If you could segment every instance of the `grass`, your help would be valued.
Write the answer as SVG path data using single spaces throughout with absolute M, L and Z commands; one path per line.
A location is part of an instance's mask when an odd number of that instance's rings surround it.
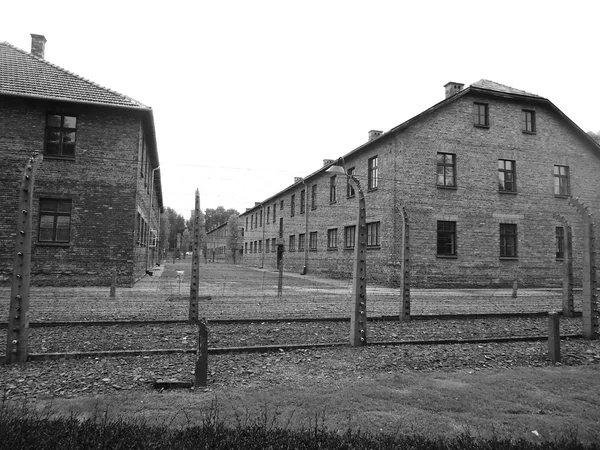
M 306 383 L 252 384 L 235 387 L 224 387 L 203 391 L 123 392 L 119 394 L 94 397 L 59 398 L 48 401 L 32 402 L 40 413 L 52 407 L 56 417 L 74 415 L 83 419 L 92 419 L 98 410 L 108 411 L 108 417 L 142 421 L 154 426 L 183 427 L 204 422 L 213 404 L 218 403 L 218 420 L 226 427 L 248 427 L 258 418 L 263 428 L 275 424 L 290 430 L 314 429 L 315 425 L 341 435 L 359 430 L 365 433 L 427 436 L 432 439 L 455 439 L 467 433 L 481 439 L 524 440 L 535 442 L 561 440 L 576 433 L 577 439 L 587 443 L 600 442 L 600 395 L 597 389 L 599 366 L 580 367 L 520 368 L 505 370 L 464 371 L 449 373 L 408 372 L 350 379 L 319 381 L 307 376 Z
M 326 428 L 317 415 L 312 426 L 299 429 L 291 429 L 269 420 L 268 415 L 261 416 L 247 423 L 238 422 L 237 426 L 229 426 L 219 419 L 219 408 L 213 403 L 205 413 L 201 422 L 196 425 L 188 424 L 182 427 L 174 427 L 169 424 L 151 425 L 140 419 L 109 418 L 107 414 L 95 413 L 93 417 L 82 419 L 74 415 L 52 418 L 47 414 L 35 413 L 25 407 L 20 409 L 4 405 L 0 406 L 0 435 L 4 448 L 45 450 L 58 448 L 67 449 L 193 449 L 388 449 L 440 450 L 461 449 L 469 450 L 518 449 L 594 450 L 600 448 L 597 444 L 581 443 L 574 432 L 558 439 L 535 442 L 522 439 L 513 439 L 497 437 L 485 438 L 473 436 L 468 430 L 452 437 L 430 437 L 422 434 L 374 433 L 358 429 L 337 433 Z

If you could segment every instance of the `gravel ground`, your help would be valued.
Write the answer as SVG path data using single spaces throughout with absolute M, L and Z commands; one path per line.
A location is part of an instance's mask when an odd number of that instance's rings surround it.
M 113 350 L 138 350 L 179 348 L 192 349 L 197 348 L 197 326 L 185 324 L 154 324 L 132 325 L 117 324 L 108 326 L 37 327 L 30 329 L 30 353 L 59 353 Z M 453 320 L 416 320 L 409 322 L 387 321 L 373 321 L 368 323 L 367 334 L 369 342 L 381 342 L 415 340 L 489 338 L 523 336 L 543 336 L 548 334 L 548 320 L 544 317 L 528 318 L 508 318 Z M 209 323 L 209 347 L 214 348 L 267 345 L 304 344 L 345 342 L 349 340 L 349 322 L 261 322 L 238 324 Z M 581 318 L 560 318 L 560 331 L 562 335 L 581 334 Z M 0 339 L 5 340 L 6 329 L 0 331 Z
M 348 346 L 275 352 L 209 355 L 209 388 L 215 391 L 233 386 L 262 386 L 286 383 L 318 383 L 325 380 L 343 380 L 374 375 L 413 371 L 444 371 L 492 369 L 505 370 L 520 366 L 545 366 L 553 364 L 547 359 L 547 342 L 513 342 L 505 343 L 434 345 L 383 345 L 354 348 Z M 151 390 L 153 381 L 169 379 L 188 381 L 192 380 L 195 357 L 192 353 L 130 357 L 103 357 L 37 362 L 0 366 L 0 398 L 13 399 L 61 396 L 94 395 L 125 390 Z M 148 325 L 115 325 L 107 327 L 46 327 L 31 329 L 31 353 L 132 349 L 195 348 L 197 327 L 183 324 Z M 547 335 L 547 318 L 509 319 L 412 321 L 408 323 L 390 322 L 370 322 L 368 330 L 369 342 L 432 339 Z M 209 348 L 251 345 L 275 345 L 348 341 L 349 322 L 293 322 L 244 324 L 209 324 Z M 600 364 L 600 342 L 577 339 L 566 339 L 561 342 L 562 365 Z M 561 319 L 561 335 L 581 333 L 581 319 Z

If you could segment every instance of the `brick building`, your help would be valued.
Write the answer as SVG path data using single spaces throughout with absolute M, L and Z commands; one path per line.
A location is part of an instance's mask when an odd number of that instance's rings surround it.
M 43 158 L 35 179 L 33 213 L 32 284 L 37 285 L 106 285 L 110 283 L 112 270 L 117 269 L 118 285 L 131 285 L 153 267 L 156 260 L 156 232 L 159 228 L 159 211 L 163 208 L 158 156 L 152 110 L 139 102 L 89 81 L 46 61 L 44 55 L 46 38 L 33 34 L 31 54 L 6 43 L 0 43 L 0 154 L 3 162 L 0 168 L 1 209 L 0 220 L 0 270 L 5 281 L 12 271 L 20 179 L 28 159 L 34 151 L 42 153 Z
M 573 226 L 575 278 L 581 277 L 582 258 L 581 221 L 574 207 L 568 204 L 568 196 L 578 197 L 596 213 L 600 208 L 600 146 L 546 98 L 486 80 L 481 80 L 466 88 L 461 83 L 447 83 L 445 99 L 430 108 L 387 132 L 371 131 L 367 142 L 337 160 L 325 160 L 322 167 L 248 210 L 240 216 L 244 230 L 244 265 L 276 268 L 276 245 L 284 244 L 284 270 L 314 273 L 345 278 L 351 274 L 357 206 L 356 192 L 345 176 L 326 171 L 333 164 L 344 164 L 346 170 L 360 180 L 366 198 L 368 247 L 367 260 L 369 278 L 390 285 L 399 283 L 402 257 L 403 207 L 406 212 L 410 229 L 411 281 L 415 287 L 466 287 L 507 286 L 516 278 L 521 286 L 558 286 L 562 278 L 564 229 L 555 214 L 562 214 Z

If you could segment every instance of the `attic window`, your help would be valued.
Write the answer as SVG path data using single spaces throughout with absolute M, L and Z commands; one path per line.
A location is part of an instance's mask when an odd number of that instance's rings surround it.
M 53 114 L 48 114 L 47 118 L 45 148 L 45 155 L 54 157 L 75 158 L 76 128 L 77 118 L 72 116 Z
M 475 102 L 473 105 L 473 115 L 474 125 L 480 127 L 489 127 L 489 105 L 485 103 L 479 103 Z
M 536 133 L 536 122 L 535 111 L 523 109 L 522 112 L 522 128 L 523 132 L 530 133 Z

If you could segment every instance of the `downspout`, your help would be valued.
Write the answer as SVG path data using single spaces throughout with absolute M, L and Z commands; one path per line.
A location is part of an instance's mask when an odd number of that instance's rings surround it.
M 149 212 L 148 216 L 150 222 L 150 228 L 152 222 L 152 208 L 154 188 L 154 180 L 155 172 L 161 167 L 159 166 L 152 170 L 150 193 L 150 199 Z M 146 246 L 147 250 L 146 255 L 146 270 L 148 270 L 149 264 L 149 257 L 150 249 L 149 245 L 150 239 L 150 233 L 148 233 L 147 238 Z M 160 220 L 160 213 L 159 215 L 159 222 Z M 151 232 L 152 228 L 151 227 L 150 230 Z
M 261 210 L 262 217 L 261 215 L 262 236 L 262 254 L 261 267 L 259 268 L 263 269 L 264 267 L 265 252 L 266 246 L 265 238 L 266 218 L 264 211 L 264 201 L 261 205 L 262 211 Z
M 308 204 L 308 191 L 307 186 L 303 178 L 302 182 L 304 186 L 305 195 L 304 198 L 305 220 L 305 238 L 304 261 L 304 265 L 301 274 L 304 275 L 307 273 L 308 253 L 308 249 L 310 241 L 309 237 L 308 226 L 308 209 L 309 211 Z

